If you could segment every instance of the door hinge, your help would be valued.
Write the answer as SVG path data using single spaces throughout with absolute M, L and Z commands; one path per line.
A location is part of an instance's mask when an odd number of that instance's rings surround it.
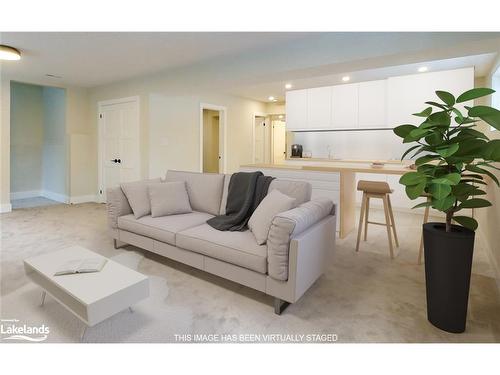
M 101 114 L 99 114 L 99 118 L 102 119 L 103 117 L 103 115 Z

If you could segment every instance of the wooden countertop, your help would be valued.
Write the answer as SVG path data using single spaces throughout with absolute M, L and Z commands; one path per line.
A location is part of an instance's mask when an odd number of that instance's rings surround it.
M 375 159 L 340 159 L 316 158 L 312 157 L 310 158 L 286 157 L 286 161 L 298 162 L 302 161 L 317 162 L 338 162 L 361 163 L 371 163 L 375 161 L 384 163 L 389 164 L 410 164 L 414 161 L 410 160 L 397 160 L 393 159 L 389 160 L 381 159 L 373 160 Z
M 381 167 L 375 168 L 371 166 L 371 161 L 367 161 L 363 162 L 359 161 L 346 161 L 342 160 L 334 161 L 317 161 L 319 162 L 300 160 L 295 161 L 288 161 L 278 164 L 251 164 L 241 165 L 242 168 L 251 168 L 264 169 L 268 168 L 294 170 L 296 170 L 330 172 L 343 172 L 366 173 L 382 174 L 401 175 L 412 170 L 408 167 L 408 163 L 401 162 L 397 163 L 388 163 Z

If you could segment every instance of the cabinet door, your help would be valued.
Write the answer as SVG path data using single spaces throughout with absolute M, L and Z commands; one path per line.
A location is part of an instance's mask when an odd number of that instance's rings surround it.
M 296 90 L 292 91 L 288 91 L 286 94 L 286 126 L 287 130 L 302 130 L 307 128 L 307 90 Z
M 383 128 L 387 127 L 387 118 L 386 114 L 387 112 L 386 87 L 387 87 L 386 80 L 363 82 L 359 84 L 359 128 Z
M 321 87 L 319 88 L 313 88 L 307 90 L 308 97 L 307 102 L 308 107 L 307 112 L 308 119 L 307 124 L 309 129 L 323 129 L 331 127 L 331 116 L 332 94 L 332 87 Z
M 341 85 L 333 86 L 332 91 L 332 124 L 333 128 L 358 128 L 358 84 L 347 84 L 345 85 Z

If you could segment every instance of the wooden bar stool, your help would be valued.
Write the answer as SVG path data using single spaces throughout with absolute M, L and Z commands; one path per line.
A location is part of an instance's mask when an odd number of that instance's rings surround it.
M 418 260 L 418 265 L 422 264 L 423 246 L 423 230 L 422 232 L 419 249 Z M 425 209 L 424 213 L 423 224 L 427 223 L 428 221 L 429 216 L 430 206 L 426 206 Z M 428 203 L 431 199 L 431 195 L 425 193 L 420 196 L 426 198 Z
M 364 219 L 364 239 L 366 242 L 367 234 L 368 224 L 382 225 L 386 226 L 389 243 L 390 256 L 393 260 L 394 255 L 391 231 L 391 226 L 396 246 L 399 247 L 391 201 L 389 196 L 393 191 L 386 182 L 372 181 L 367 181 L 359 180 L 357 187 L 357 191 L 363 191 L 363 195 L 358 230 L 357 242 L 356 247 L 356 251 L 359 251 L 359 246 L 363 224 L 363 217 Z M 384 207 L 385 223 L 373 222 L 369 221 L 369 207 L 371 198 L 377 198 L 382 199 Z

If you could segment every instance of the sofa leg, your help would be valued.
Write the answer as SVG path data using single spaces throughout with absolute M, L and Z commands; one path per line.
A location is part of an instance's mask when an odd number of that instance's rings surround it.
M 281 315 L 284 310 L 290 305 L 290 303 L 286 301 L 284 301 L 278 298 L 274 298 L 274 310 L 275 314 L 280 315 Z
M 127 244 L 116 239 L 113 239 L 114 248 L 117 249 L 118 249 L 127 245 Z

